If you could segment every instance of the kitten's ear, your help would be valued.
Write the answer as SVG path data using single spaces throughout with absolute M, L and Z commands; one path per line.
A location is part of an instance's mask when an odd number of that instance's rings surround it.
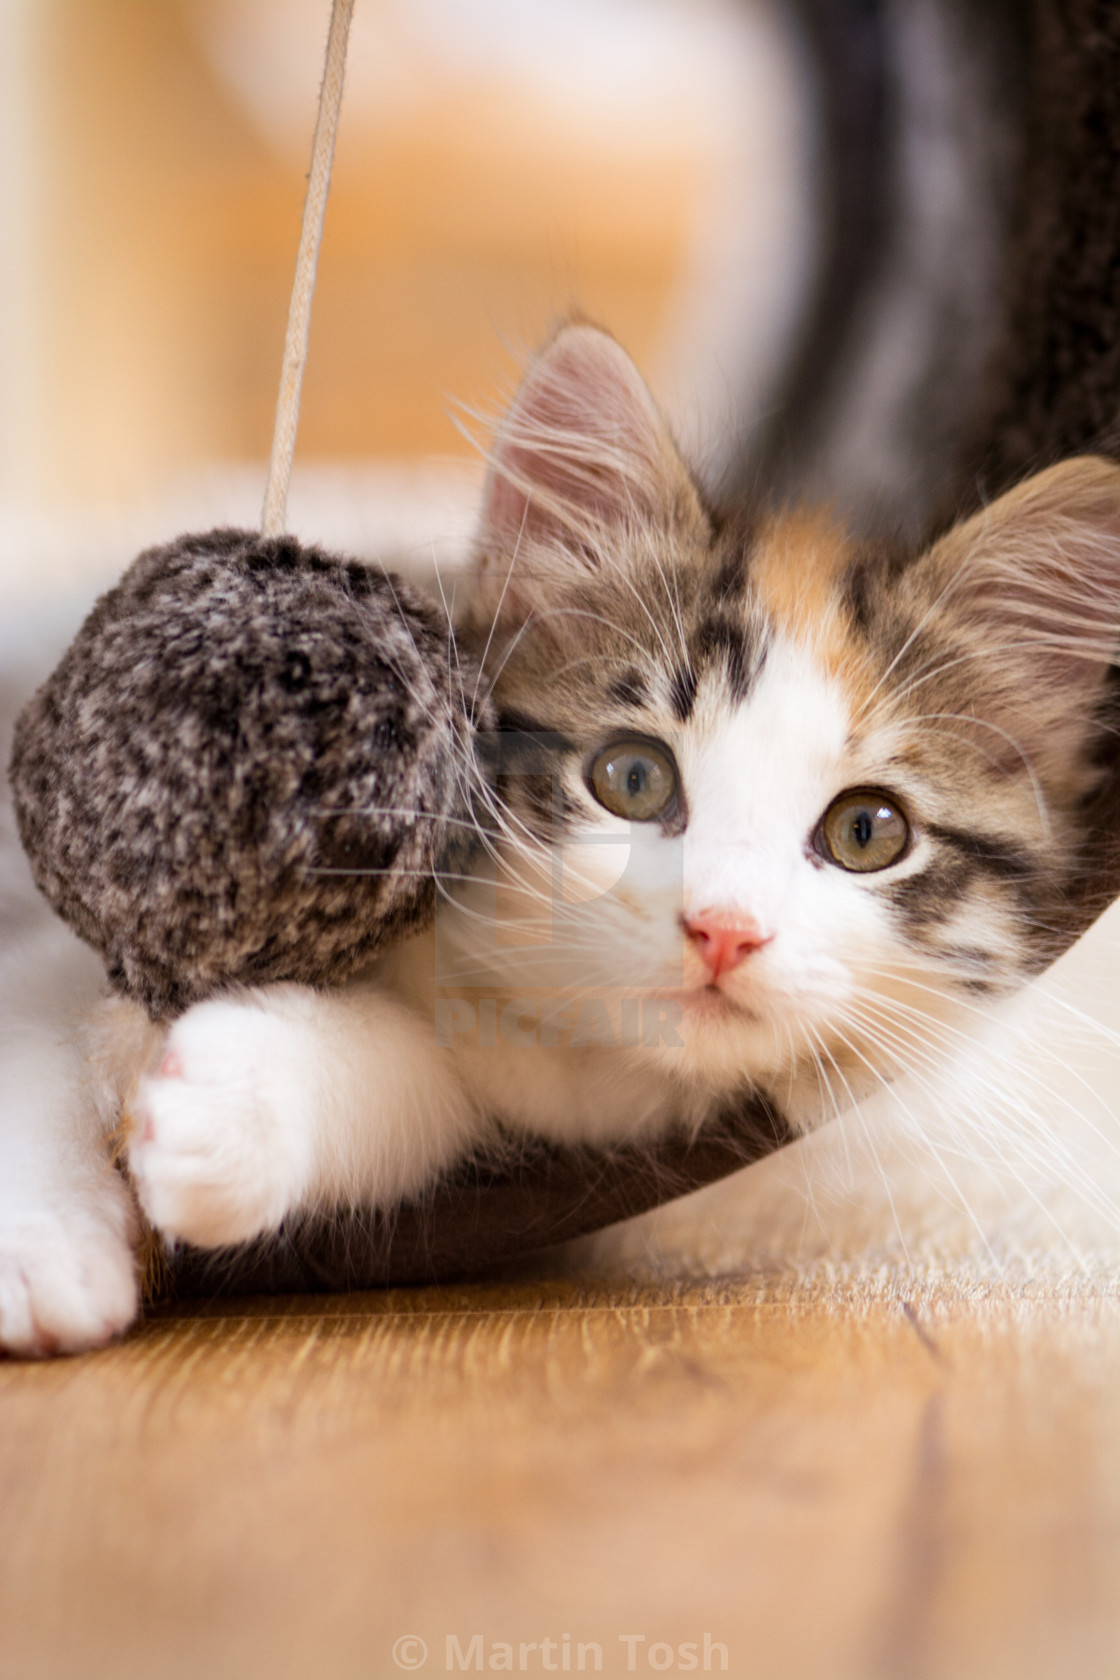
M 566 327 L 531 365 L 497 435 L 484 494 L 478 549 L 481 570 L 498 569 L 504 579 L 514 558 L 524 552 L 569 548 L 582 564 L 593 565 L 600 546 L 611 559 L 621 531 L 683 518 L 706 524 L 695 489 L 649 391 L 628 356 L 612 338 L 588 325 Z
M 957 640 L 964 636 L 976 642 L 977 657 L 964 664 L 975 698 L 971 709 L 1002 727 L 1040 770 L 1049 765 L 1057 773 L 1074 758 L 1083 759 L 1109 667 L 1117 660 L 1120 640 L 1120 465 L 1097 457 L 1079 457 L 1039 473 L 943 537 L 916 568 L 925 574 L 926 622 L 945 621 Z

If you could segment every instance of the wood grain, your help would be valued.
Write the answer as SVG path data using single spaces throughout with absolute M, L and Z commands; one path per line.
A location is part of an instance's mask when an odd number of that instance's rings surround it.
M 484 1664 L 506 1641 L 534 1674 L 582 1644 L 602 1646 L 604 1674 L 628 1673 L 625 1634 L 645 1634 L 633 1671 L 649 1673 L 687 1641 L 726 1643 L 729 1673 L 761 1680 L 951 1680 L 1111 1679 L 1120 1668 L 1120 1304 L 1109 1279 L 1044 1284 L 972 1273 L 819 1273 L 800 1280 L 763 1279 L 668 1290 L 563 1280 L 164 1310 L 113 1350 L 53 1364 L 0 1364 L 0 1672 L 5 1676 L 367 1677 L 394 1674 L 393 1641 L 418 1634 L 430 1648 L 425 1673 L 446 1673 L 446 1640 L 481 1634 Z

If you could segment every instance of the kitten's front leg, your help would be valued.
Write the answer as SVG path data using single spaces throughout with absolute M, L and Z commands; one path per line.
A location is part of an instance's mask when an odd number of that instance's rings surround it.
M 322 993 L 297 985 L 278 985 L 195 1005 L 170 1028 L 158 1067 L 140 1081 L 133 1107 L 129 1165 L 145 1212 L 161 1233 L 207 1247 L 243 1241 L 275 1228 L 290 1211 L 347 1204 L 384 1205 L 418 1190 L 469 1143 L 473 1109 L 446 1056 L 434 1043 L 431 1023 L 396 998 L 366 983 Z
M 97 994 L 101 982 L 100 963 L 62 928 L 45 927 L 23 945 L 15 941 L 0 958 L 0 1348 L 22 1355 L 77 1351 L 102 1345 L 129 1325 L 140 1306 L 138 1269 L 133 1250 L 135 1212 L 122 1179 L 110 1162 L 107 1134 L 113 1120 L 97 1099 L 97 1084 L 90 1077 L 76 1020 Z

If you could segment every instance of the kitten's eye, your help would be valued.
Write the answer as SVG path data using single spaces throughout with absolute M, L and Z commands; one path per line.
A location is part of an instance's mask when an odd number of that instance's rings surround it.
M 886 868 L 900 857 L 908 843 L 910 832 L 905 816 L 893 797 L 873 789 L 848 790 L 835 799 L 822 818 L 820 833 L 826 855 L 846 871 L 871 872 Z
M 615 742 L 599 750 L 591 761 L 587 774 L 589 786 L 596 799 L 608 810 L 621 817 L 640 822 L 655 820 L 669 810 L 677 795 L 678 775 L 672 755 L 668 748 L 656 742 L 640 738 Z

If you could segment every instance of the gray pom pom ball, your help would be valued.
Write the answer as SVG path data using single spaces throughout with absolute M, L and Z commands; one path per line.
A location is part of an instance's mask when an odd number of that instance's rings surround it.
M 386 937 L 423 923 L 433 912 L 436 869 L 457 863 L 469 847 L 482 780 L 475 753 L 475 695 L 478 671 L 454 652 L 443 610 L 400 579 L 283 538 L 220 529 L 146 551 L 96 605 L 55 672 L 24 709 L 17 726 L 11 773 L 21 834 L 37 883 L 59 914 L 103 956 L 113 986 L 143 1003 L 154 1019 L 167 1018 L 225 986 L 286 980 L 336 984 L 359 970 Z

